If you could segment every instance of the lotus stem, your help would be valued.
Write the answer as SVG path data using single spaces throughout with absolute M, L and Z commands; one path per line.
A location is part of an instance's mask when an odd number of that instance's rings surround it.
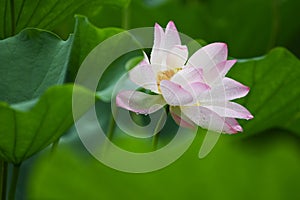
M 160 133 L 160 130 L 158 133 L 158 131 L 164 120 L 163 121 L 164 117 L 164 113 L 165 114 L 163 111 L 159 119 L 155 128 L 152 142 L 153 149 L 154 151 L 157 150 L 158 146 L 159 137 Z
M 13 171 L 11 183 L 9 193 L 8 199 L 11 200 L 15 200 L 17 184 L 18 183 L 19 173 L 21 164 L 15 164 L 13 167 Z
M 7 182 L 7 177 L 8 167 L 8 163 L 4 161 L 1 161 L 1 170 L 0 185 L 0 196 L 2 200 L 5 200 L 6 198 Z

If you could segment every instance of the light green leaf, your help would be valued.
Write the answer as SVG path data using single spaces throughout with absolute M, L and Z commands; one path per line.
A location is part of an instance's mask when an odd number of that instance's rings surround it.
M 139 57 L 135 57 L 129 60 L 125 63 L 125 67 L 126 71 L 129 71 L 142 61 L 144 58 L 143 56 L 137 56 Z
M 129 0 L 113 0 L 115 1 L 107 0 L 67 0 L 63 1 L 59 0 L 33 0 L 29 1 L 23 0 L 16 0 L 12 1 L 2 0 L 0 3 L 0 14 L 1 18 L 0 23 L 0 38 L 4 38 L 10 35 L 13 35 L 23 29 L 27 27 L 33 27 L 45 29 L 50 30 L 69 16 L 74 14 L 75 11 L 83 6 L 90 5 L 90 10 L 96 7 L 100 7 L 104 5 L 111 5 L 121 7 L 125 7 L 129 5 Z
M 250 93 L 244 98 L 239 101 L 247 107 L 254 116 L 254 119 L 247 121 L 242 121 L 246 136 L 253 133 L 258 133 L 267 129 L 274 128 L 283 128 L 294 132 L 300 135 L 300 114 L 300 105 L 299 101 L 300 97 L 300 60 L 284 48 L 276 48 L 266 55 L 266 56 L 256 59 L 243 60 L 237 63 L 230 71 L 228 75 L 250 87 Z
M 1 65 L 0 70 L 0 78 L 1 82 L 0 87 L 0 100 L 10 103 L 14 103 L 28 100 L 39 97 L 49 86 L 64 83 L 65 75 L 67 69 L 71 45 L 73 41 L 73 37 L 71 37 L 65 42 L 52 33 L 36 29 L 25 29 L 17 35 L 0 41 L 0 61 Z
M 24 104 L 11 106 L 4 102 L 0 102 L 0 155 L 3 160 L 17 164 L 43 149 L 56 140 L 67 131 L 74 121 L 72 113 L 72 95 L 76 95 L 76 97 L 80 97 L 82 102 L 82 107 L 78 108 L 82 114 L 91 106 L 84 103 L 86 99 L 93 98 L 93 94 L 81 86 L 63 85 L 61 86 L 54 86 L 48 89 L 38 100 L 34 105 L 30 104 Z

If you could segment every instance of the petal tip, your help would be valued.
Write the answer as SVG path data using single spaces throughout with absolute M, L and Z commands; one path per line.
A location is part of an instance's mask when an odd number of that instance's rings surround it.
M 154 27 L 156 30 L 163 31 L 162 27 L 157 23 L 155 23 Z
M 175 24 L 172 20 L 168 22 L 167 27 L 169 27 L 171 29 L 176 29 L 176 28 Z
M 254 116 L 250 114 L 249 114 L 246 119 L 249 120 L 254 118 Z
M 240 132 L 243 132 L 243 130 L 242 126 L 238 125 L 240 124 L 236 124 L 234 125 L 229 125 L 230 127 L 230 129 L 228 133 L 231 134 L 236 134 Z
M 244 130 L 240 127 L 234 127 L 233 129 L 233 126 L 228 134 L 233 134 L 231 135 L 236 134 L 243 131 Z
M 234 127 L 236 131 L 241 132 L 243 132 L 243 128 L 239 125 L 238 125 Z
M 232 127 L 229 131 L 225 132 L 222 133 L 225 134 L 233 135 L 238 133 L 238 131 L 233 128 Z
M 214 44 L 219 45 L 224 48 L 226 47 L 227 48 L 228 47 L 227 43 L 221 42 L 217 42 Z
M 214 43 L 218 46 L 219 46 L 220 49 L 223 54 L 226 54 L 226 58 L 228 54 L 228 45 L 226 43 L 222 42 L 217 42 L 219 43 Z
M 237 59 L 234 59 L 226 61 L 228 62 L 232 65 L 234 65 L 237 61 Z

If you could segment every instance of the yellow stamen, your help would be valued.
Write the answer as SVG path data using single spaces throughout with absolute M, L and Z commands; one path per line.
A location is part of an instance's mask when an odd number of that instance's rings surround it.
M 174 69 L 171 69 L 163 71 L 158 72 L 157 77 L 157 83 L 159 92 L 161 92 L 160 87 L 160 82 L 163 80 L 170 80 L 173 76 L 176 73 L 182 69 L 183 68 L 178 68 Z

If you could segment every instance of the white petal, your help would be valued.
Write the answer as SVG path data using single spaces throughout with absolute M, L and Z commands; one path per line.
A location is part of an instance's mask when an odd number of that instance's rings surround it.
M 143 61 L 140 63 L 129 72 L 129 77 L 133 82 L 142 87 L 146 89 L 148 89 L 156 93 L 159 93 L 158 90 L 156 78 L 154 71 L 152 69 L 151 65 L 146 62 L 147 61 Z
M 176 45 L 181 45 L 181 42 L 179 34 L 173 21 L 171 21 L 167 24 L 165 32 L 165 46 L 163 46 L 167 49 L 173 48 Z
M 201 105 L 213 111 L 219 115 L 223 117 L 237 118 L 244 119 L 252 119 L 253 117 L 249 111 L 241 105 L 234 102 L 215 102 L 212 104 L 206 104 L 208 105 L 203 104 Z
M 137 91 L 121 91 L 116 97 L 116 102 L 117 106 L 118 106 L 131 111 L 142 114 L 150 114 L 160 109 L 166 104 L 161 95 L 151 95 Z
M 213 84 L 215 81 L 222 80 L 230 69 L 236 62 L 236 60 L 226 60 L 228 61 L 224 61 L 218 64 L 207 72 L 206 72 L 204 76 L 206 81 L 210 84 Z
M 184 45 L 176 45 L 176 46 L 172 48 L 171 52 L 168 52 L 167 57 L 166 63 L 169 68 L 174 69 L 178 68 L 182 68 L 187 60 L 188 56 L 188 50 L 186 46 Z
M 162 57 L 167 55 L 160 55 L 164 53 L 160 50 L 164 48 L 165 36 L 165 34 L 163 30 L 160 25 L 156 23 L 154 29 L 154 42 L 151 54 L 150 59 L 151 64 L 158 65 L 159 65 L 162 63 L 162 59 L 166 59 L 166 57 Z
M 202 96 L 199 96 L 199 100 L 203 102 L 211 102 L 218 101 L 223 102 L 227 100 L 231 100 L 243 97 L 249 92 L 249 87 L 246 86 L 232 79 L 226 77 L 222 80 L 222 84 L 212 86 L 211 90 L 208 91 L 202 94 Z
M 154 68 L 156 69 L 167 67 L 167 58 L 168 54 L 172 53 L 173 55 L 177 55 L 179 50 L 177 49 L 178 50 L 175 49 L 173 53 L 172 49 L 176 46 L 181 46 L 181 42 L 180 39 L 179 34 L 173 22 L 170 21 L 167 26 L 165 33 L 163 30 L 158 24 L 155 24 L 154 37 L 154 44 L 152 49 L 150 61 L 153 66 L 154 64 Z M 181 56 L 186 52 L 180 52 L 181 58 L 185 58 Z M 167 70 L 166 68 L 165 69 L 161 69 L 160 71 Z M 187 58 L 186 58 L 184 62 L 186 62 Z
M 163 45 L 164 39 L 164 35 L 165 35 L 164 31 L 160 25 L 156 23 L 155 22 L 154 31 L 154 43 L 153 48 L 159 48 Z
M 232 134 L 238 132 L 230 126 L 225 120 L 225 118 L 223 118 L 218 115 L 214 112 L 206 108 L 199 106 L 183 106 L 185 107 L 181 107 L 181 111 L 189 118 L 195 123 L 201 127 L 212 131 L 229 133 Z
M 204 82 L 203 77 L 203 71 L 201 68 L 189 67 L 185 67 L 174 75 L 171 79 L 171 81 L 172 81 L 179 84 L 183 86 L 183 87 L 190 83 L 197 82 Z
M 143 51 L 144 60 L 143 58 L 142 62 L 145 64 L 150 64 L 147 54 Z
M 204 69 L 204 73 L 208 71 L 219 63 L 225 61 L 227 58 L 227 45 L 224 43 L 213 43 L 203 47 L 194 53 L 190 58 L 187 65 L 188 66 L 200 67 Z
M 181 112 L 179 107 L 175 107 L 171 106 L 170 108 L 170 112 L 172 117 L 176 123 L 180 126 L 187 128 L 196 128 L 194 122 L 193 122 Z

